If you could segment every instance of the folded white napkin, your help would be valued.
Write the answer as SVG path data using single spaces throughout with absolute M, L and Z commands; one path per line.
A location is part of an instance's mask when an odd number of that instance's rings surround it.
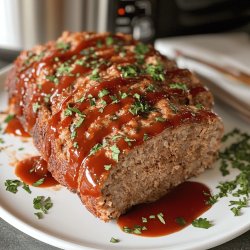
M 224 33 L 220 34 L 213 34 L 166 38 L 156 40 L 155 47 L 163 54 L 171 58 L 176 58 L 176 51 L 179 51 L 186 55 L 198 58 L 209 63 L 232 70 L 238 69 L 245 73 L 250 74 L 250 38 L 248 34 L 244 33 Z M 196 61 L 183 57 L 178 57 L 177 62 L 180 67 L 185 67 L 195 71 L 209 78 L 214 82 L 224 88 L 231 93 L 242 99 L 246 102 L 250 104 L 250 86 L 233 79 L 206 65 Z

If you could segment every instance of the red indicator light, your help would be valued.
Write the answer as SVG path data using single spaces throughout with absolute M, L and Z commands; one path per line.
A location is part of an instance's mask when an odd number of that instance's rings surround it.
M 118 11 L 118 15 L 122 16 L 125 15 L 125 9 L 123 8 L 119 8 Z

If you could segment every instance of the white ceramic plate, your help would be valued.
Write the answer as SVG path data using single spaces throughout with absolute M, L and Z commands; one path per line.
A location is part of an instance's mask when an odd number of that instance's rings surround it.
M 243 209 L 243 215 L 234 217 L 227 204 L 229 198 L 221 200 L 205 213 L 201 217 L 206 217 L 214 222 L 214 226 L 207 230 L 196 228 L 190 226 L 179 232 L 166 236 L 153 238 L 141 237 L 124 233 L 119 228 L 115 222 L 105 223 L 96 218 L 85 209 L 77 196 L 66 189 L 62 187 L 57 191 L 52 188 L 35 188 L 31 187 L 32 195 L 21 189 L 15 194 L 5 191 L 4 183 L 6 179 L 15 179 L 14 170 L 10 163 L 13 162 L 13 158 L 22 159 L 25 154 L 32 154 L 36 156 L 37 152 L 30 142 L 23 143 L 19 138 L 9 135 L 4 135 L 3 138 L 10 147 L 0 153 L 0 216 L 15 227 L 31 236 L 54 246 L 65 249 L 144 249 L 142 250 L 152 249 L 156 250 L 163 249 L 206 249 L 228 241 L 250 229 L 250 208 Z M 249 126 L 238 118 L 236 114 L 222 106 L 215 109 L 222 117 L 225 124 L 226 132 L 236 127 L 244 131 L 249 131 Z M 38 220 L 34 215 L 34 210 L 32 202 L 37 195 L 51 196 L 54 205 L 44 219 Z M 223 179 L 217 167 L 212 170 L 209 170 L 194 180 L 201 182 L 209 186 L 213 192 L 217 184 Z M 0 109 L 4 110 L 7 103 L 7 95 L 4 89 L 4 80 L 9 69 L 7 68 L 0 72 Z M 121 240 L 120 242 L 115 244 L 109 242 L 112 236 Z M 20 146 L 25 147 L 24 151 L 17 151 Z M 232 177 L 237 173 L 232 173 L 228 178 Z

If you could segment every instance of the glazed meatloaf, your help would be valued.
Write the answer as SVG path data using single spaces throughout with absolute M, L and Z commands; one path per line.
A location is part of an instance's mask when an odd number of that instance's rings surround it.
M 39 152 L 48 163 L 48 169 L 58 182 L 77 194 L 90 212 L 105 221 L 118 217 L 135 204 L 153 201 L 165 194 L 173 187 L 210 167 L 215 160 L 220 144 L 223 128 L 221 119 L 212 111 L 213 99 L 211 94 L 188 69 L 178 69 L 175 62 L 162 55 L 151 46 L 135 41 L 129 35 L 119 34 L 82 32 L 78 33 L 64 32 L 58 40 L 41 46 L 36 46 L 32 50 L 22 52 L 15 62 L 7 80 L 10 104 L 26 131 L 30 133 Z

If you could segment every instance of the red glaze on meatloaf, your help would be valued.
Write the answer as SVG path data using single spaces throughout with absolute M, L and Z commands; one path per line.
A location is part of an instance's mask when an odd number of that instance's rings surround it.
M 146 45 L 134 40 L 129 35 L 104 33 L 73 33 L 65 32 L 57 41 L 34 47 L 32 50 L 22 52 L 15 62 L 7 81 L 10 104 L 14 106 L 15 113 L 25 129 L 33 136 L 35 145 L 48 163 L 48 167 L 55 179 L 72 191 L 77 192 L 89 210 L 94 214 L 104 220 L 116 218 L 130 207 L 136 204 L 157 199 L 172 187 L 209 167 L 216 157 L 223 129 L 221 121 L 211 110 L 213 99 L 211 94 L 189 70 L 177 68 L 175 62 L 163 56 L 150 45 Z M 147 171 L 149 162 L 153 170 Z M 139 184 L 148 191 L 143 192 Z M 128 178 L 132 178 L 130 187 Z M 198 155 L 199 148 L 203 155 Z M 150 178 L 143 177 L 150 173 Z

